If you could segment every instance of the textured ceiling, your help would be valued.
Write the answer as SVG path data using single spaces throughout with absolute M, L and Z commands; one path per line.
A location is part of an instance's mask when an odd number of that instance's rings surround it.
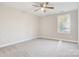
M 34 5 L 38 5 L 40 3 L 38 2 L 6 2 L 4 3 L 0 3 L 1 4 L 11 7 L 12 7 L 24 12 L 28 12 L 38 16 L 42 16 L 54 14 L 64 12 L 70 11 L 78 8 L 79 4 L 78 2 L 49 2 L 49 6 L 54 6 L 56 8 L 52 10 L 47 10 L 46 14 L 45 12 L 44 14 L 41 10 L 34 12 L 35 9 L 39 9 L 38 8 L 31 6 Z

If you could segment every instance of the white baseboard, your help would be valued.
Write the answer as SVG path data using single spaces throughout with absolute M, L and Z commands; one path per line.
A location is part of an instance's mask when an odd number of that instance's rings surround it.
M 33 37 L 29 38 L 23 39 L 19 41 L 11 42 L 6 44 L 0 45 L 0 48 L 6 47 L 12 45 L 14 45 L 20 43 L 31 40 L 36 38 L 38 37 Z
M 64 39 L 56 38 L 44 37 L 40 37 L 42 36 L 38 37 L 39 38 L 51 39 L 55 40 L 64 41 L 76 43 L 79 43 L 76 41 Z
M 5 47 L 12 45 L 14 45 L 20 43 L 27 41 L 38 38 L 50 39 L 57 40 L 65 41 L 70 42 L 79 43 L 76 41 L 68 40 L 64 39 L 56 38 L 44 37 L 30 37 L 32 38 L 28 38 L 20 40 L 21 41 L 11 42 L 6 44 L 0 45 L 0 48 Z

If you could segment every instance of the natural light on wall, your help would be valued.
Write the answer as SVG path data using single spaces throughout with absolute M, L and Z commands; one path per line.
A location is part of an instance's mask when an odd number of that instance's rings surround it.
M 70 14 L 65 14 L 63 15 L 59 15 L 57 20 L 58 26 L 57 30 L 59 34 L 60 33 L 70 33 L 71 31 L 71 19 Z

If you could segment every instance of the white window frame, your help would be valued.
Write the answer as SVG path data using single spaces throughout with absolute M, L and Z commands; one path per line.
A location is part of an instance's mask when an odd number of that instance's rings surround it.
M 57 18 L 57 32 L 59 33 L 70 34 L 71 32 L 71 15 L 69 14 L 64 14 L 62 15 L 58 15 Z M 61 32 L 60 27 L 59 29 L 60 25 L 59 21 L 60 19 L 58 18 L 62 16 L 62 17 L 67 16 L 68 16 L 70 20 L 70 31 L 68 32 Z

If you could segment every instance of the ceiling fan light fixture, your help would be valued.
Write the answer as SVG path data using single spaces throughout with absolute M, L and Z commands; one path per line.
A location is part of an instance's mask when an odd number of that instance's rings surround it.
M 46 8 L 41 8 L 41 11 L 44 11 L 45 9 Z
M 43 7 L 47 7 L 46 3 L 45 5 L 44 3 Z

